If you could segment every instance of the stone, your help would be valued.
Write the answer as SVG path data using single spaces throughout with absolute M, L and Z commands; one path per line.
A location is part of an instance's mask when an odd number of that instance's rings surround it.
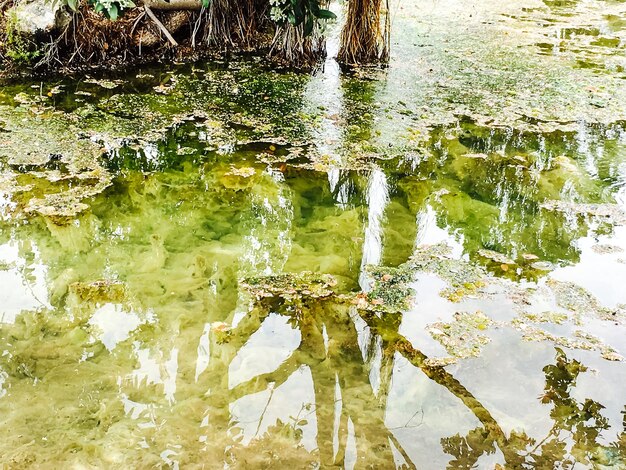
M 69 23 L 71 17 L 61 2 L 55 2 L 43 0 L 36 0 L 29 2 L 23 2 L 12 8 L 7 15 L 12 15 L 14 19 L 14 26 L 15 30 L 21 33 L 32 35 L 43 33 L 47 33 L 57 29 L 61 29 Z

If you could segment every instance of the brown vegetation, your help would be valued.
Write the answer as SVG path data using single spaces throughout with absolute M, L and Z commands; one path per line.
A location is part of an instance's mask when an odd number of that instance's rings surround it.
M 319 23 L 276 23 L 270 20 L 269 10 L 271 6 L 267 0 L 212 0 L 206 8 L 199 0 L 146 0 L 138 6 L 127 10 L 117 20 L 112 21 L 83 3 L 71 16 L 71 21 L 64 27 L 36 38 L 21 37 L 12 32 L 7 13 L 16 0 L 0 0 L 0 74 L 20 70 L 44 74 L 51 71 L 65 73 L 93 67 L 113 69 L 135 64 L 165 60 L 192 60 L 217 54 L 222 55 L 240 51 L 252 51 L 265 55 L 272 63 L 288 67 L 311 68 L 326 55 L 325 40 Z M 348 64 L 386 62 L 389 51 L 389 21 L 381 0 L 351 0 L 348 4 L 347 21 L 342 33 L 342 45 L 339 56 L 340 62 Z

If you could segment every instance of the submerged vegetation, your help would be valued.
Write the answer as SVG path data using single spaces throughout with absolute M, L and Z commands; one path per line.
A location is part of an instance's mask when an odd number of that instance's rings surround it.
M 68 3 L 66 11 L 75 11 L 62 35 L 37 35 L 43 56 L 26 58 L 30 65 L 104 63 L 137 52 L 169 55 L 254 51 L 253 57 L 232 55 L 226 60 L 150 66 L 120 72 L 6 82 L 0 86 L 0 413 L 0 463 L 10 468 L 511 468 L 623 468 L 626 464 L 626 344 L 626 93 L 623 56 L 626 41 L 626 6 L 618 1 L 444 2 L 428 0 L 400 5 L 349 0 L 340 22 L 325 24 L 337 7 L 325 2 L 152 0 L 135 6 L 127 2 Z M 292 65 L 320 63 L 328 40 L 330 55 L 315 75 L 268 67 L 258 53 Z M 355 63 L 388 61 L 390 67 L 352 67 Z

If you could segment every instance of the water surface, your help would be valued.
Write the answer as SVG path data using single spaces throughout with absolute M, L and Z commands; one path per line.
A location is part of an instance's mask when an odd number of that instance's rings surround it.
M 502 6 L 487 2 L 405 5 L 395 16 L 394 57 L 389 70 L 340 74 L 332 59 L 314 76 L 272 71 L 248 60 L 147 70 L 130 75 L 4 86 L 0 91 L 0 345 L 0 457 L 9 468 L 615 468 L 625 468 L 625 371 L 626 189 L 626 125 L 621 103 L 624 23 L 617 20 L 624 7 L 616 2 L 539 2 Z

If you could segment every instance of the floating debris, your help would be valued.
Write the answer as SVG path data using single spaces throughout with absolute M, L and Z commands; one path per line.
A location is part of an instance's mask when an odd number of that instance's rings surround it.
M 414 279 L 414 273 L 408 265 L 402 265 L 398 268 L 374 266 L 368 266 L 367 271 L 372 278 L 370 291 L 358 294 L 351 302 L 356 305 L 358 309 L 377 312 L 394 313 L 400 313 L 409 309 L 415 293 L 413 288 L 408 284 Z
M 530 267 L 535 270 L 540 271 L 550 271 L 554 269 L 554 265 L 552 263 L 543 261 L 539 261 L 531 264 Z
M 253 176 L 256 174 L 256 170 L 252 167 L 234 167 L 225 175 L 232 175 L 239 176 L 243 178 L 248 178 Z
M 54 223 L 58 225 L 67 225 L 73 221 L 77 216 L 89 209 L 89 206 L 83 201 L 103 192 L 107 187 L 111 185 L 111 181 L 106 173 L 102 175 L 100 180 L 96 180 L 95 184 L 80 184 L 68 190 L 58 193 L 47 194 L 40 198 L 31 198 L 25 208 L 26 214 L 32 214 L 36 213 L 48 218 Z
M 461 286 L 468 282 L 475 282 L 480 281 L 490 276 L 483 267 L 473 265 L 463 260 L 452 257 L 452 248 L 444 242 L 439 244 L 423 246 L 418 247 L 409 262 L 412 269 L 419 271 L 431 272 L 437 275 L 454 286 Z
M 471 295 L 475 296 L 481 294 L 482 289 L 492 280 L 496 280 L 481 266 L 471 264 L 466 261 L 457 259 L 451 257 L 451 249 L 446 243 L 436 245 L 424 246 L 418 248 L 408 264 L 416 272 L 423 271 L 435 274 L 450 284 L 450 287 L 443 290 L 441 296 L 453 302 L 458 302 Z
M 618 204 L 585 204 L 555 200 L 550 200 L 543 203 L 539 206 L 547 210 L 561 212 L 581 216 L 599 218 L 616 225 L 626 225 L 626 213 Z
M 177 155 L 182 156 L 191 155 L 196 153 L 197 151 L 196 149 L 189 147 L 182 147 L 177 150 Z
M 596 253 L 601 254 L 609 254 L 620 253 L 624 251 L 621 247 L 615 245 L 605 244 L 600 244 L 592 246 L 592 250 Z
M 301 273 L 289 273 L 283 274 L 248 278 L 241 281 L 241 286 L 245 289 L 257 299 L 276 297 L 280 297 L 285 299 L 308 298 L 327 298 L 334 295 L 333 287 L 338 283 L 333 276 L 326 274 L 321 275 L 308 272 Z
M 481 256 L 496 262 L 497 263 L 507 265 L 516 265 L 515 261 L 511 259 L 505 255 L 491 250 L 485 249 L 480 249 L 477 253 Z
M 454 321 L 447 323 L 440 322 L 429 325 L 426 329 L 436 341 L 442 344 L 451 357 L 445 359 L 447 364 L 452 363 L 459 359 L 463 359 L 471 357 L 477 357 L 481 352 L 483 347 L 490 342 L 490 338 L 482 333 L 495 323 L 481 311 L 472 313 L 464 312 L 458 312 L 454 314 Z M 428 365 L 440 365 L 439 361 Z
M 517 318 L 513 320 L 513 324 L 525 322 L 529 321 L 536 323 L 543 323 L 562 324 L 569 319 L 569 315 L 563 312 L 559 312 L 545 311 L 547 312 L 535 313 L 524 313 Z
M 626 310 L 620 307 L 614 309 L 610 309 L 603 306 L 600 303 L 593 295 L 583 288 L 573 283 L 560 281 L 553 279 L 549 279 L 546 284 L 554 295 L 558 305 L 563 308 L 581 316 L 589 316 L 601 319 L 607 321 L 612 321 L 624 324 L 626 323 Z
M 97 85 L 105 89 L 110 89 L 108 90 L 115 89 L 125 82 L 122 80 L 115 80 L 99 79 L 91 78 L 84 81 L 84 83 L 93 84 Z
M 550 341 L 559 346 L 574 349 L 579 349 L 593 351 L 599 351 L 604 359 L 612 361 L 622 361 L 623 357 L 612 348 L 604 343 L 597 337 L 579 330 L 575 331 L 573 337 L 567 337 L 553 334 L 542 329 L 524 322 L 513 322 L 512 324 L 518 331 L 522 332 L 522 338 L 527 341 Z

